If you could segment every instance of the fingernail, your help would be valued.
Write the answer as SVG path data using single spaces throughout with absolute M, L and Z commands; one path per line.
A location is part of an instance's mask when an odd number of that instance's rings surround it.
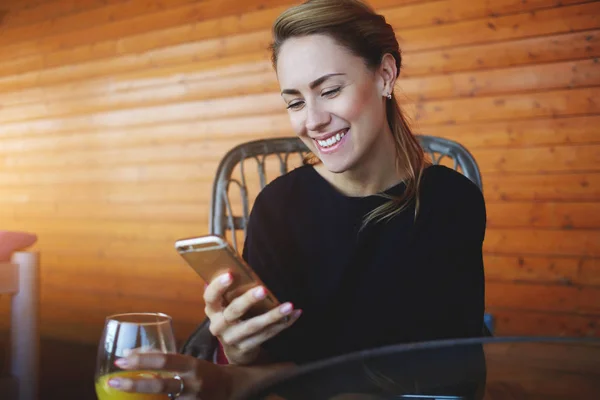
M 120 358 L 115 361 L 114 364 L 119 367 L 126 367 L 127 365 L 128 364 L 126 359 L 124 358 Z
M 286 303 L 280 307 L 280 312 L 285 315 L 289 314 L 292 310 L 293 309 L 293 305 L 290 303 Z
M 254 290 L 253 294 L 256 299 L 262 299 L 265 297 L 266 293 L 265 289 L 263 287 L 259 287 Z
M 122 385 L 121 380 L 117 378 L 111 378 L 113 379 L 109 379 L 108 384 L 111 387 L 116 388 L 120 388 Z
M 301 309 L 297 309 L 296 311 L 295 309 L 291 316 L 293 319 L 297 319 L 302 313 L 302 310 Z
M 220 283 L 223 285 L 228 285 L 231 281 L 231 275 L 228 273 L 220 277 Z

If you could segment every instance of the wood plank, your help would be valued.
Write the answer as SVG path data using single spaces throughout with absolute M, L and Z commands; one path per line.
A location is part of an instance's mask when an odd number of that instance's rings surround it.
M 83 12 L 108 5 L 122 3 L 128 0 L 50 0 L 38 4 L 34 7 L 29 7 L 24 9 L 12 10 L 7 15 L 2 22 L 2 31 L 21 26 L 34 24 L 48 20 L 53 20 L 63 16 Z
M 74 13 L 70 12 L 54 18 L 45 18 L 35 24 L 29 23 L 25 25 L 16 27 L 4 27 L 0 41 L 0 48 L 19 42 L 32 41 L 59 35 L 72 33 L 76 31 L 89 31 L 93 28 L 113 22 L 134 18 L 141 18 L 149 14 L 161 12 L 165 12 L 165 6 L 158 0 L 131 0 L 126 2 L 120 1 L 113 4 L 104 4 L 99 8 L 97 4 L 87 10 Z M 197 0 L 171 0 L 168 8 L 172 9 L 193 3 Z
M 416 101 L 447 98 L 464 97 L 473 97 L 485 95 L 492 95 L 517 93 L 592 86 L 600 84 L 600 65 L 597 59 L 584 60 L 534 65 L 464 73 L 447 74 L 423 77 L 400 79 L 397 85 L 402 94 Z
M 29 75 L 44 72 L 39 69 L 55 69 L 59 71 L 68 67 L 80 69 L 85 65 L 90 71 L 104 68 L 103 75 L 108 75 L 111 67 L 113 72 L 126 71 L 123 63 L 108 63 L 107 58 L 113 58 L 120 62 L 122 58 L 132 58 L 129 56 L 149 53 L 153 54 L 153 66 L 172 64 L 182 59 L 193 61 L 195 52 L 186 50 L 191 48 L 196 49 L 208 45 L 202 42 L 213 42 L 217 39 L 244 34 L 250 34 L 256 30 L 255 26 L 263 21 L 262 25 L 268 26 L 282 9 L 270 9 L 243 15 L 243 17 L 233 16 L 181 26 L 163 31 L 158 36 L 156 31 L 125 38 L 97 41 L 92 47 L 88 44 L 72 48 L 46 53 L 43 57 L 39 54 L 9 60 L 0 64 L 0 75 L 21 74 Z M 260 42 L 266 42 L 272 39 L 263 31 L 260 35 Z M 253 50 L 265 53 L 266 46 Z M 174 52 L 178 54 L 179 59 L 173 57 Z M 186 53 L 193 55 L 184 59 Z
M 19 272 L 18 265 L 8 262 L 0 262 L 0 294 L 7 295 L 5 294 L 11 295 L 17 293 L 19 290 L 18 284 L 19 280 Z
M 28 134 L 41 134 L 51 132 L 55 134 L 59 132 L 83 132 L 96 131 L 104 129 L 116 129 L 127 126 L 144 125 L 149 126 L 164 122 L 177 123 L 186 121 L 211 120 L 232 117 L 245 117 L 277 113 L 285 114 L 285 104 L 278 93 L 269 93 L 264 95 L 241 96 L 172 104 L 150 107 L 112 111 L 82 116 L 11 123 L 5 124 L 0 132 L 0 137 L 6 136 Z
M 400 7 L 387 10 L 378 10 L 395 26 L 402 37 L 402 31 L 408 28 L 447 24 L 486 17 L 498 17 L 509 14 L 524 13 L 530 11 L 572 4 L 579 4 L 587 1 L 578 0 L 560 1 L 552 0 L 523 1 L 513 0 L 498 0 L 491 2 L 478 0 L 469 3 L 459 0 L 443 0 L 434 2 L 428 2 L 405 7 Z
M 484 187 L 485 197 L 489 201 L 600 201 L 600 174 L 570 174 L 542 175 L 538 174 L 518 175 L 489 175 L 484 178 Z
M 538 146 L 600 143 L 600 137 L 597 133 L 596 126 L 600 126 L 600 115 L 590 115 L 580 117 L 540 118 L 494 122 L 468 123 L 463 123 L 455 125 L 439 125 L 422 127 L 418 132 L 424 134 L 443 137 L 457 141 L 471 150 L 479 148 L 502 148 L 508 151 L 525 146 Z
M 593 2 L 592 3 L 552 8 L 520 14 L 463 21 L 457 23 L 403 30 L 401 26 L 397 26 L 392 22 L 393 27 L 398 30 L 399 34 L 400 47 L 406 52 L 439 49 L 446 47 L 487 43 L 537 36 L 580 31 L 600 28 L 600 21 L 597 17 L 600 12 L 600 4 Z
M 148 0 L 133 0 L 127 3 L 131 5 L 131 11 L 121 5 L 112 12 L 118 14 L 123 10 L 125 19 L 117 20 L 100 25 L 77 30 L 76 35 L 69 31 L 69 22 L 65 26 L 66 32 L 62 32 L 56 35 L 50 35 L 41 39 L 35 39 L 11 45 L 9 39 L 14 40 L 14 38 L 7 38 L 2 42 L 3 46 L 0 50 L 0 58 L 10 53 L 14 57 L 23 57 L 40 52 L 45 54 L 62 49 L 104 41 L 108 39 L 117 39 L 132 35 L 188 24 L 194 24 L 200 21 L 241 14 L 265 8 L 291 4 L 290 0 L 262 0 L 258 2 L 240 2 L 236 0 L 228 0 L 197 2 L 177 7 L 169 8 L 160 10 L 161 3 Z M 152 13 L 137 16 L 128 14 L 134 12 L 142 5 L 154 2 L 157 6 Z M 89 13 L 104 13 L 109 10 L 108 14 L 103 17 L 110 19 L 110 6 Z M 34 38 L 41 33 L 32 31 L 27 34 Z M 173 0 L 179 2 L 187 2 L 187 0 Z
M 600 88 L 594 87 L 592 88 L 552 91 L 537 93 L 528 93 L 511 95 L 431 101 L 408 105 L 404 107 L 411 119 L 423 125 L 446 124 L 458 124 L 464 122 L 491 121 L 537 117 L 545 117 L 563 115 L 583 115 L 596 114 L 600 112 Z
M 269 45 L 271 38 L 263 32 L 257 32 L 212 39 L 155 50 L 139 54 L 129 54 L 119 57 L 114 57 L 90 62 L 51 68 L 40 71 L 26 72 L 21 74 L 0 78 L 0 88 L 4 91 L 10 91 L 87 79 L 121 73 L 143 70 L 155 67 L 210 60 L 216 57 L 227 57 L 236 55 L 261 52 L 267 57 L 265 49 Z
M 155 299 L 151 296 L 143 298 L 128 296 L 123 294 L 107 298 L 78 290 L 76 287 L 66 287 L 51 285 L 43 285 L 41 293 L 41 301 L 47 308 L 69 310 L 72 315 L 68 320 L 64 314 L 65 322 L 76 322 L 77 316 L 82 326 L 92 322 L 84 314 L 101 319 L 102 325 L 106 316 L 113 314 L 131 312 L 163 312 L 169 315 L 175 320 L 190 322 L 202 320 L 204 316 L 203 305 L 200 300 L 189 300 L 185 301 L 181 299 L 173 300 Z M 173 291 L 177 288 L 163 288 L 164 291 Z M 53 314 L 46 313 L 47 317 Z M 41 315 L 43 321 L 45 316 Z
M 120 165 L 142 165 L 165 164 L 171 162 L 180 163 L 184 162 L 197 163 L 200 159 L 204 163 L 211 162 L 215 167 L 228 150 L 240 143 L 240 139 L 228 140 L 215 140 L 205 139 L 187 143 L 169 144 L 162 146 L 153 145 L 125 148 L 104 146 L 97 148 L 91 146 L 80 149 L 76 152 L 65 154 L 59 158 L 50 154 L 46 155 L 35 154 L 21 155 L 8 155 L 4 157 L 2 164 L 13 173 L 21 171 L 28 172 L 48 170 L 67 170 L 78 166 L 86 168 L 108 166 L 114 167 Z
M 102 60 L 98 62 L 90 62 L 78 65 L 47 70 L 39 73 L 33 72 L 26 73 L 19 75 L 17 80 L 13 75 L 11 80 L 7 82 L 7 78 L 0 80 L 0 88 L 6 85 L 10 85 L 21 88 L 30 87 L 35 84 L 48 84 L 68 80 L 88 78 L 92 76 L 98 76 L 97 69 L 105 69 L 105 74 L 117 72 L 113 69 L 108 72 L 107 67 L 119 67 L 121 71 L 126 70 L 128 65 L 130 65 L 128 70 L 133 70 L 150 66 L 146 65 L 147 61 L 138 57 L 132 57 L 130 54 L 114 59 L 112 64 Z M 540 19 L 549 18 L 560 22 L 561 27 L 556 33 L 564 32 L 563 18 L 568 25 L 567 31 L 576 30 L 572 25 L 578 25 L 578 30 L 587 29 L 599 27 L 588 21 L 590 13 L 596 12 L 593 8 L 595 3 L 587 4 L 561 8 L 562 14 L 557 16 L 551 13 L 547 15 L 543 13 L 553 11 L 540 11 L 539 16 Z M 189 60 L 189 55 L 199 55 L 206 51 L 204 42 L 197 42 L 151 51 L 154 55 L 151 65 L 164 65 L 163 57 L 170 62 L 174 62 L 172 53 L 175 51 L 180 54 L 179 57 Z M 253 43 L 266 43 L 261 47 L 257 48 L 253 51 L 259 51 L 266 48 L 271 40 L 269 30 L 263 30 L 252 34 L 255 38 Z M 417 29 L 411 29 L 403 31 L 403 37 L 412 35 L 418 38 L 422 36 L 421 28 Z M 429 47 L 433 43 L 435 38 L 439 38 L 438 33 L 434 33 L 432 38 L 428 39 L 425 44 L 429 43 Z M 512 35 L 511 38 L 519 38 L 521 34 L 534 35 L 536 32 L 520 32 L 522 33 Z M 105 49 L 114 48 L 113 44 L 107 43 L 103 43 L 98 46 Z M 469 31 L 467 37 L 471 38 L 478 37 L 478 33 Z M 79 40 L 86 35 L 73 35 L 69 37 Z M 482 23 L 482 29 L 489 31 L 488 23 Z M 10 49 L 11 59 L 17 57 L 15 51 Z M 207 31 L 215 33 L 215 26 L 210 26 Z M 403 48 L 403 51 L 413 51 L 412 45 L 407 48 Z M 533 24 L 529 23 L 529 25 L 535 26 L 544 24 Z M 444 25 L 438 27 L 428 28 L 434 30 Z M 137 63 L 134 69 L 131 63 Z M 42 51 L 36 47 L 35 52 Z M 223 27 L 223 24 L 218 24 L 217 27 Z M 223 35 L 227 32 L 218 31 Z M 63 44 L 61 48 L 69 46 Z M 541 32 L 538 34 L 544 34 L 548 32 Z M 504 21 L 509 24 L 512 21 Z M 185 49 L 183 54 L 180 53 Z M 182 62 L 180 58 L 178 62 Z
M 193 160 L 189 162 L 174 162 L 162 164 L 160 163 L 144 165 L 135 164 L 126 166 L 111 166 L 97 165 L 84 169 L 71 169 L 37 172 L 0 172 L 0 184 L 6 188 L 38 185 L 42 182 L 48 186 L 56 184 L 84 184 L 89 182 L 136 183 L 165 181 L 178 182 L 188 182 L 192 181 L 201 182 L 214 179 L 215 163 L 208 160 Z M 275 155 L 270 158 L 270 162 L 266 169 L 269 176 L 275 173 L 279 174 L 279 160 Z M 256 161 L 248 161 L 252 165 L 256 165 Z
M 448 48 L 419 52 L 407 52 L 403 60 L 404 68 L 401 76 L 412 77 L 444 73 L 452 73 L 485 69 L 502 68 L 553 62 L 591 58 L 600 56 L 600 30 L 588 30 L 587 31 L 546 35 L 538 37 L 530 37 L 506 41 Z
M 555 5 L 556 0 L 539 0 L 535 2 L 524 2 L 517 0 L 509 0 L 497 1 L 492 4 L 482 1 L 475 2 L 468 6 L 459 0 L 444 0 L 440 1 L 411 4 L 415 1 L 397 1 L 392 4 L 388 1 L 375 1 L 372 5 L 379 9 L 383 6 L 393 6 L 393 8 L 380 10 L 387 18 L 405 29 L 425 25 L 446 23 L 480 17 L 503 15 L 509 13 L 530 11 Z M 0 64 L 0 74 L 23 72 L 39 69 L 41 65 L 48 67 L 89 61 L 95 59 L 117 55 L 115 46 L 106 41 L 101 42 L 99 37 L 93 46 L 95 51 L 91 53 L 87 43 L 74 49 L 64 43 L 57 52 L 65 55 L 69 60 L 62 56 L 57 56 L 42 48 L 28 57 L 20 57 L 5 64 Z M 116 21 L 133 16 L 137 16 L 155 10 L 157 6 L 153 1 L 134 0 L 125 6 L 108 7 L 81 15 L 76 21 L 63 20 L 53 21 L 51 32 L 36 34 L 33 30 L 45 29 L 38 26 L 28 28 L 33 38 L 59 34 L 61 30 L 67 31 L 90 27 L 111 21 Z M 155 34 L 156 30 L 136 35 L 135 43 L 129 43 L 129 38 L 122 36 L 120 44 L 120 54 L 131 52 L 141 52 L 165 46 L 181 44 L 183 40 L 202 40 L 212 36 L 198 36 L 198 27 L 190 24 L 163 29 L 159 39 Z M 213 29 L 213 35 L 217 34 L 221 36 L 240 33 L 245 31 L 269 28 L 277 16 L 291 4 L 287 4 L 273 9 L 261 10 L 253 15 L 242 14 L 246 24 L 251 25 L 226 32 Z M 113 49 L 110 53 L 95 52 L 98 48 Z M 588 0 L 568 0 L 569 4 L 583 3 Z M 216 27 L 230 24 L 221 19 Z M 21 32 L 19 40 L 23 39 L 25 33 Z M 184 4 L 191 0 L 178 0 Z M 170 8 L 176 8 L 177 4 L 170 4 Z M 132 12 L 122 10 L 130 8 Z M 44 58 L 39 55 L 45 53 Z
M 275 74 L 270 67 L 265 72 L 262 65 L 251 67 L 258 72 L 247 71 L 244 75 L 219 77 L 210 80 L 169 82 L 169 83 L 136 90 L 129 90 L 98 96 L 89 93 L 84 97 L 79 97 L 64 101 L 50 101 L 33 103 L 26 106 L 5 107 L 0 110 L 0 122 L 9 122 L 69 115 L 78 115 L 102 111 L 165 104 L 172 102 L 194 101 L 219 97 L 260 94 L 278 91 L 279 87 Z M 600 69 L 594 60 L 578 61 L 504 70 L 486 71 L 469 74 L 443 75 L 427 78 L 417 78 L 400 81 L 399 89 L 405 97 L 420 101 L 434 99 L 520 93 L 530 91 L 585 87 L 600 83 Z
M 24 121 L 41 118 L 49 118 L 61 116 L 69 116 L 89 114 L 98 112 L 167 104 L 175 102 L 182 102 L 206 100 L 223 97 L 245 96 L 259 94 L 270 94 L 280 89 L 273 71 L 250 73 L 245 75 L 220 77 L 209 81 L 185 82 L 116 93 L 98 97 L 91 95 L 84 97 L 61 101 L 55 101 L 12 107 L 6 107 L 0 110 L 0 122 Z
M 589 308 L 587 297 L 592 296 L 600 305 L 600 289 L 597 288 L 585 287 L 578 288 L 569 286 L 523 283 L 512 283 L 488 282 L 486 285 L 486 306 L 490 309 L 499 308 L 516 309 L 532 311 L 585 313 L 594 314 L 595 310 Z
M 9 203 L 63 203 L 68 204 L 74 202 L 136 204 L 147 202 L 161 204 L 185 203 L 200 204 L 208 204 L 210 197 L 210 190 L 214 177 L 199 179 L 186 182 L 173 182 L 169 180 L 161 182 L 154 181 L 123 185 L 100 185 L 96 183 L 84 182 L 76 184 L 69 183 L 69 191 L 62 191 L 51 185 L 43 185 L 38 183 L 34 185 L 10 188 L 2 185 L 2 195 L 0 199 L 0 204 Z
M 487 311 L 491 311 L 496 319 L 496 334 L 499 336 L 543 336 L 566 337 L 582 337 L 586 336 L 595 337 L 600 337 L 600 316 L 596 315 L 577 315 L 565 313 L 547 312 L 537 312 L 491 308 Z
M 88 148 L 92 143 L 95 149 L 112 149 L 116 146 L 121 149 L 188 143 L 204 143 L 208 146 L 226 146 L 256 139 L 258 137 L 279 137 L 292 135 L 289 118 L 285 113 L 277 115 L 254 116 L 204 121 L 177 122 L 170 124 L 139 127 L 131 129 L 118 129 L 87 131 L 66 134 L 54 133 L 50 136 L 41 135 L 28 137 L 3 138 L 0 153 L 5 155 L 26 152 L 48 152 L 65 150 L 80 150 Z M 216 142 L 211 144 L 212 139 Z
M 149 203 L 135 204 L 118 204 L 75 202 L 67 203 L 58 202 L 54 203 L 35 202 L 37 203 L 3 203 L 0 209 L 0 219 L 29 220 L 40 220 L 58 218 L 62 220 L 84 220 L 88 221 L 101 220 L 130 221 L 163 222 L 177 223 L 182 222 L 196 223 L 203 226 L 208 219 L 209 212 L 206 204 L 194 204 L 190 203 L 178 204 L 155 204 Z
M 165 253 L 160 257 L 148 257 L 136 258 L 126 253 L 112 257 L 90 257 L 80 254 L 74 254 L 70 252 L 61 252 L 51 251 L 44 254 L 44 262 L 54 266 L 53 270 L 62 274 L 76 274 L 81 273 L 83 269 L 90 271 L 96 271 L 102 275 L 109 270 L 111 274 L 117 274 L 123 280 L 133 279 L 142 276 L 146 279 L 164 280 L 169 279 L 192 281 L 200 279 L 197 275 L 174 250 L 172 243 L 170 253 Z M 177 275 L 172 273 L 177 270 Z
M 562 146 L 514 148 L 509 151 L 502 149 L 473 149 L 472 152 L 479 165 L 480 169 L 484 175 L 488 173 L 542 173 L 565 172 L 579 172 L 598 171 L 600 167 L 600 145 L 566 145 Z
M 600 257 L 600 230 L 557 230 L 490 228 L 486 230 L 486 236 L 483 248 L 486 252 L 515 254 L 542 255 Z
M 264 52 L 258 53 L 238 54 L 191 62 L 183 64 L 149 68 L 119 74 L 47 86 L 41 86 L 2 94 L 2 101 L 5 106 L 36 103 L 42 99 L 46 102 L 50 102 L 63 99 L 84 98 L 91 95 L 98 96 L 106 96 L 118 92 L 164 85 L 172 85 L 183 84 L 189 81 L 199 81 L 253 73 L 273 71 L 270 61 Z
M 500 228 L 528 228 L 532 227 L 539 228 L 584 229 L 600 229 L 600 203 L 596 202 L 575 202 L 571 203 L 557 202 L 487 202 L 487 223 L 489 227 Z
M 597 276 L 600 269 L 600 259 L 596 258 L 574 257 L 560 257 L 517 255 L 507 255 L 491 253 L 485 253 L 484 258 L 486 281 L 492 281 L 542 283 L 571 286 L 575 285 L 600 286 L 600 280 Z
M 163 277 L 159 279 L 142 274 L 135 276 L 128 274 L 122 276 L 116 268 L 106 264 L 104 271 L 85 271 L 86 265 L 80 265 L 85 272 L 75 273 L 71 272 L 67 273 L 63 272 L 60 265 L 49 264 L 46 268 L 53 269 L 56 273 L 43 274 L 44 285 L 68 290 L 69 286 L 81 292 L 106 297 L 122 294 L 132 297 L 141 298 L 151 298 L 155 300 L 178 301 L 187 302 L 191 301 L 202 302 L 205 282 L 186 265 L 177 265 L 170 268 L 163 268 Z M 165 290 L 166 286 L 170 289 Z
M 42 245 L 44 240 L 43 236 L 51 236 L 61 238 L 78 237 L 83 240 L 102 241 L 121 241 L 126 243 L 130 241 L 166 242 L 173 243 L 182 237 L 193 236 L 199 225 L 196 221 L 178 222 L 154 222 L 150 223 L 141 221 L 119 221 L 115 220 L 95 221 L 93 225 L 83 223 L 79 220 L 64 220 L 50 219 L 34 220 L 24 219 L 16 221 L 8 219 L 3 221 L 3 229 L 11 230 L 20 225 L 22 230 L 28 231 L 34 228 Z M 199 205 L 198 208 L 208 208 L 207 205 Z

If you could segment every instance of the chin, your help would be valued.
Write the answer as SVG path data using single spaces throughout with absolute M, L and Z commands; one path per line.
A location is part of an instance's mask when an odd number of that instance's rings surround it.
M 348 171 L 350 168 L 350 163 L 346 162 L 341 162 L 337 160 L 330 160 L 326 159 L 329 157 L 322 157 L 324 158 L 320 158 L 324 167 L 330 172 L 335 174 L 339 174 Z

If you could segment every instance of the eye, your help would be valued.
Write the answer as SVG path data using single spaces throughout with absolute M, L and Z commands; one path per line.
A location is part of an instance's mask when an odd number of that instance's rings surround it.
M 341 87 L 339 87 L 334 89 L 328 90 L 322 93 L 322 96 L 331 98 L 332 97 L 336 96 L 341 90 Z
M 297 102 L 292 102 L 288 104 L 287 109 L 296 110 L 297 110 L 301 109 L 304 103 L 303 101 L 295 101 Z

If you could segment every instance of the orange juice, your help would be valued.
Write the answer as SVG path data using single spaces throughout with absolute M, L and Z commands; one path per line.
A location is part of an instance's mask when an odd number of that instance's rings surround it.
M 161 374 L 151 371 L 119 371 L 121 372 L 116 372 L 105 375 L 98 378 L 95 384 L 96 392 L 99 400 L 169 400 L 168 394 L 127 393 L 113 388 L 108 385 L 108 381 L 112 378 L 116 377 L 133 378 L 148 378 L 160 376 Z

